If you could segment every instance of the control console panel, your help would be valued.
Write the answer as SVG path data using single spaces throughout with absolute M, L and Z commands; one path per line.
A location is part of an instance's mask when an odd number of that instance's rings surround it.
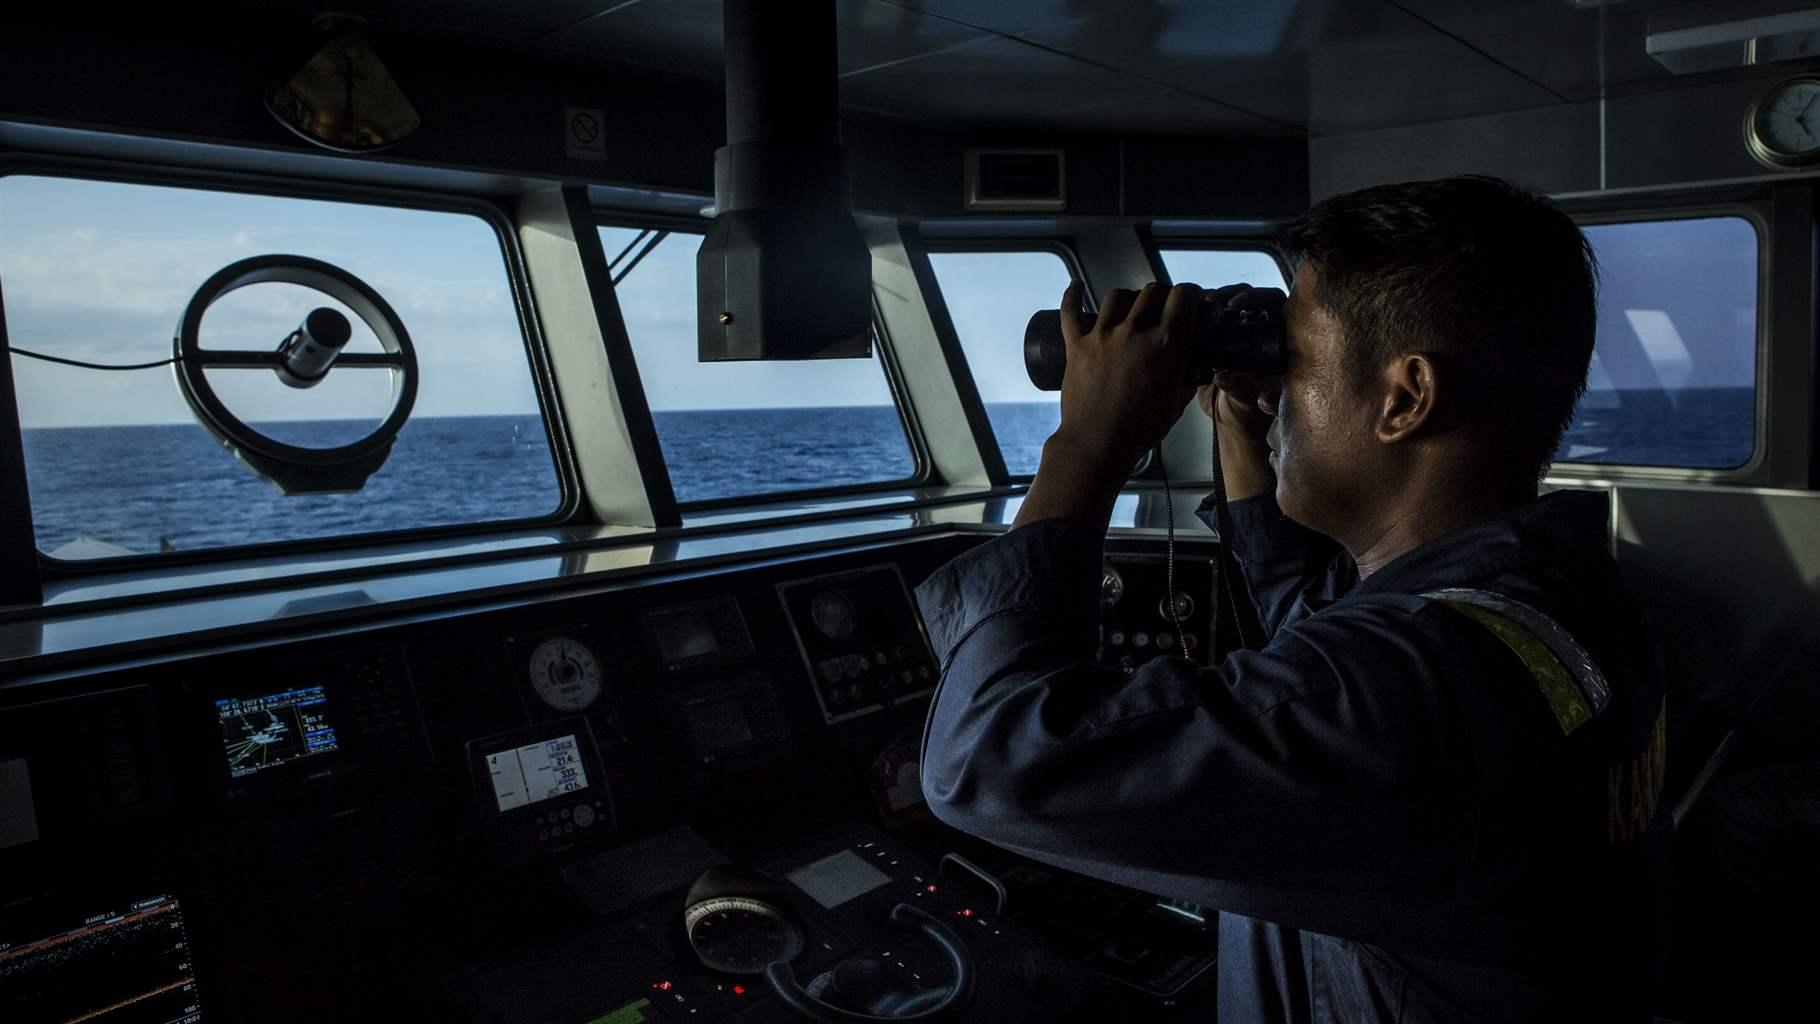
M 1101 625 L 1097 658 L 1101 663 L 1129 671 L 1156 657 L 1182 657 L 1200 664 L 1209 664 L 1215 608 L 1215 563 L 1210 559 L 1177 558 L 1172 582 L 1167 559 L 1161 556 L 1122 554 L 1109 556 L 1103 567 L 1101 594 Z
M 781 583 L 777 588 L 826 723 L 832 724 L 865 715 L 932 692 L 938 671 L 900 570 L 890 563 L 849 572 Z
M 521 859 L 542 853 L 560 853 L 614 831 L 613 810 L 605 773 L 597 757 L 593 732 L 585 718 L 575 717 L 539 724 L 469 742 L 468 756 L 480 806 L 493 823 L 495 835 L 507 858 Z
M 181 901 L 168 894 L 150 894 L 104 906 L 71 906 L 66 900 L 28 908 L 0 921 L 0 994 L 4 994 L 6 1019 L 20 1022 L 112 1020 L 154 1022 L 158 1024 L 198 1024 L 204 1019 L 189 936 Z
M 400 652 L 392 647 L 358 649 L 340 657 L 304 659 L 281 672 L 196 687 L 220 746 L 220 765 L 229 799 L 262 801 L 287 792 L 297 793 L 340 782 L 397 789 L 412 772 L 429 766 L 430 754 L 415 694 Z

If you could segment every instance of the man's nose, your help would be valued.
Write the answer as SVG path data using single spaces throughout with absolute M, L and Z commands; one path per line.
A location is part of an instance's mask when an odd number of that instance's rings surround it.
M 1260 391 L 1257 400 L 1257 407 L 1268 416 L 1276 417 L 1281 394 L 1282 387 L 1280 378 L 1271 378 Z

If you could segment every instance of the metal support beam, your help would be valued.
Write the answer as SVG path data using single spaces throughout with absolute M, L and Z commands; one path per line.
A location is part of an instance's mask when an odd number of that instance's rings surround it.
M 681 521 L 651 415 L 612 285 L 608 264 L 585 188 L 552 186 L 523 195 L 517 208 L 517 228 L 562 409 L 573 443 L 585 498 L 595 517 L 606 526 L 674 527 Z
M 876 306 L 892 344 L 910 402 L 921 425 L 937 483 L 966 486 L 998 486 L 1009 482 L 1003 459 L 929 262 L 927 249 L 915 229 L 887 217 L 862 217 L 859 222 L 872 256 L 871 271 Z
M 0 294 L 0 605 L 39 605 L 43 599 L 39 557 L 37 552 L 27 482 L 22 433 L 18 412 L 5 322 L 3 294 Z
M 1816 301 L 1815 290 L 1816 269 L 1815 204 L 1813 191 L 1809 183 L 1790 183 L 1773 189 L 1767 255 L 1760 263 L 1761 272 L 1770 274 L 1767 310 L 1760 313 L 1770 330 L 1761 379 L 1767 389 L 1768 422 L 1764 437 L 1767 445 L 1763 482 L 1771 486 L 1792 488 L 1813 487 L 1817 454 L 1814 397 Z

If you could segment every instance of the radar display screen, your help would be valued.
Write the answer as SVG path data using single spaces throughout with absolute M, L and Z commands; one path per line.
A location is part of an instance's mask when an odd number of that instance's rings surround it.
M 335 751 L 339 744 L 323 686 L 312 686 L 249 699 L 223 699 L 215 702 L 231 777 L 240 778 L 293 761 Z
M 665 671 L 669 673 L 687 672 L 741 661 L 756 653 L 738 599 L 725 594 L 698 601 L 648 610 L 640 616 L 644 631 Z
M 499 812 L 505 812 L 567 793 L 585 789 L 589 785 L 576 735 L 570 734 L 541 740 L 515 748 L 486 754 L 486 762 Z
M 80 1021 L 102 1024 L 192 1024 L 203 1020 L 184 920 L 176 898 L 157 896 L 91 915 L 74 914 L 67 920 L 39 920 L 20 934 L 0 931 L 0 991 L 8 1024 L 63 1024 Z
M 651 613 L 651 624 L 660 644 L 662 658 L 666 664 L 681 662 L 689 659 L 712 656 L 719 653 L 721 644 L 704 608 L 696 606 L 682 606 Z

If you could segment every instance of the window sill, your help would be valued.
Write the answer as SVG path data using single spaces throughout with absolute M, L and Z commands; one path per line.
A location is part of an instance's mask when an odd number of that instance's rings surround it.
M 59 583 L 43 607 L 9 609 L 0 614 L 0 675 L 11 676 L 123 656 L 156 656 L 208 644 L 315 628 L 331 622 L 434 611 L 454 605 L 598 583 L 620 582 L 766 557 L 798 555 L 863 542 L 901 542 L 955 532 L 1002 532 L 1016 517 L 1023 489 L 920 488 L 902 492 L 793 502 L 721 512 L 674 532 L 594 527 L 529 531 L 486 538 L 469 538 L 211 567 L 186 566 Z M 1167 518 L 1161 489 L 1135 488 L 1118 499 L 1112 525 L 1119 532 L 1161 536 Z M 1179 490 L 1175 495 L 1177 532 L 1205 539 L 1206 531 L 1191 514 L 1202 493 Z

